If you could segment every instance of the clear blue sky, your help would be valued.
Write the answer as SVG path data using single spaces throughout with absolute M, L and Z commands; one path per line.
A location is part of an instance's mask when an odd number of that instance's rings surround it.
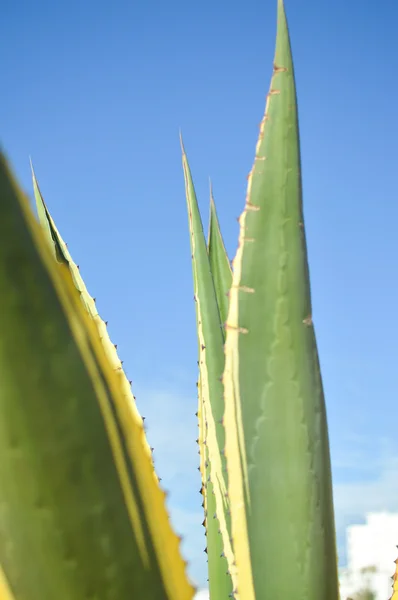
M 186 534 L 183 550 L 191 559 L 191 574 L 200 585 L 205 585 L 204 539 L 201 531 L 199 481 L 196 467 L 196 336 L 188 232 L 178 133 L 182 129 L 205 221 L 208 213 L 208 176 L 212 177 L 218 210 L 229 254 L 234 256 L 238 231 L 236 219 L 243 208 L 246 184 L 272 70 L 276 0 L 229 2 L 205 0 L 199 3 L 71 0 L 63 3 L 23 0 L 6 3 L 0 26 L 0 70 L 2 79 L 0 139 L 25 189 L 32 195 L 28 156 L 32 157 L 44 197 L 109 327 L 131 378 L 141 411 L 147 418 L 158 469 L 170 493 L 170 505 L 177 528 Z M 315 320 L 327 399 L 333 459 L 339 549 L 343 563 L 344 524 L 363 518 L 365 510 L 398 509 L 398 315 L 398 198 L 397 37 L 398 4 L 393 0 L 378 3 L 370 0 L 285 0 L 295 59 L 301 129 L 305 212 Z

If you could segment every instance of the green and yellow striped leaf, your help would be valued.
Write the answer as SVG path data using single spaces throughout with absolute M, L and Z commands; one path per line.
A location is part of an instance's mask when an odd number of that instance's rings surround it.
M 338 600 L 338 586 L 330 459 L 325 405 L 311 311 L 310 290 L 302 207 L 299 136 L 295 84 L 288 29 L 282 0 L 278 0 L 278 26 L 273 76 L 258 140 L 254 165 L 249 178 L 246 206 L 240 220 L 239 246 L 233 265 L 233 275 L 226 335 L 225 398 L 226 451 L 233 538 L 236 562 L 239 600 L 272 600 L 293 598 L 297 600 Z
M 110 600 L 117 598 L 157 600 L 192 600 L 194 590 L 185 576 L 185 564 L 179 553 L 179 540 L 172 531 L 165 506 L 165 497 L 154 479 L 152 463 L 145 449 L 143 425 L 123 391 L 123 375 L 112 368 L 95 324 L 84 307 L 66 265 L 57 265 L 24 196 L 13 179 L 5 159 L 0 156 L 0 439 L 0 584 L 1 598 L 7 598 L 7 585 L 13 600 Z
M 4 573 L 2 568 L 0 564 L 0 600 L 15 600 L 15 598 L 12 593 L 10 589 L 9 584 Z
M 223 390 L 221 379 L 224 367 L 224 330 L 222 324 L 207 251 L 206 242 L 191 174 L 185 151 L 182 145 L 183 165 L 188 213 L 191 248 L 199 350 L 199 439 L 202 456 L 201 465 L 205 501 L 207 530 L 210 600 L 228 600 L 233 588 L 233 555 L 230 537 L 230 528 L 228 510 L 227 486 L 224 453 L 225 435 L 222 420 L 224 411 Z
M 124 396 L 132 405 L 132 409 L 137 418 L 141 418 L 131 389 L 131 385 L 125 373 L 115 345 L 111 340 L 105 323 L 98 313 L 95 300 L 89 293 L 80 272 L 69 251 L 67 246 L 55 224 L 41 193 L 32 163 L 31 164 L 33 186 L 37 210 L 40 222 L 57 264 L 62 268 L 65 276 L 68 276 L 68 271 L 74 287 L 77 291 L 85 308 L 97 327 L 98 333 L 112 369 L 119 372 Z M 144 442 L 145 450 L 150 457 L 152 457 L 150 446 L 145 436 Z M 156 473 L 154 472 L 155 478 L 158 480 Z M 65 265 L 67 270 L 63 269 Z
M 205 517 L 203 523 L 206 530 L 206 551 L 208 558 L 208 577 L 210 592 L 210 600 L 228 598 L 232 591 L 232 582 L 228 572 L 228 565 L 223 557 L 224 549 L 223 539 L 221 533 L 219 520 L 217 517 L 217 503 L 212 481 L 211 462 L 207 439 L 207 421 L 204 413 L 205 409 L 200 380 L 198 386 L 199 400 L 198 417 L 199 429 L 200 467 L 202 482 L 201 493 L 203 496 L 203 505 Z
M 215 204 L 213 195 L 212 186 L 210 186 L 210 213 L 208 243 L 208 250 L 210 265 L 222 323 L 225 324 L 227 319 L 229 302 L 228 298 L 230 289 L 232 284 L 232 272 L 231 267 L 225 247 L 221 232 Z

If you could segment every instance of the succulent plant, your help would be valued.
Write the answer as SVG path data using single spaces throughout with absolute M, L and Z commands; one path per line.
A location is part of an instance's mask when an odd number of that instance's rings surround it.
M 195 591 L 185 575 L 185 564 L 179 553 L 179 540 L 172 530 L 165 506 L 165 494 L 159 486 L 143 427 L 127 382 L 108 337 L 65 246 L 43 202 L 40 221 L 47 229 L 47 238 L 35 220 L 26 197 L 20 191 L 2 155 L 0 160 L 0 387 L 0 596 L 2 600 L 110 600 L 118 597 L 154 600 L 191 600 Z
M 294 74 L 288 30 L 283 2 L 278 0 L 278 27 L 273 74 L 257 145 L 254 165 L 249 177 L 245 209 L 241 216 L 238 251 L 234 260 L 232 281 L 212 202 L 209 250 L 207 254 L 193 182 L 184 149 L 183 159 L 189 215 L 199 346 L 200 384 L 200 444 L 204 462 L 209 468 L 202 471 L 205 498 L 215 494 L 216 514 L 226 559 L 218 558 L 218 570 L 223 574 L 227 560 L 234 593 L 242 600 L 263 600 L 292 597 L 309 600 L 336 600 L 339 594 L 329 446 L 325 404 L 313 325 L 302 204 L 299 132 Z M 207 517 L 211 600 L 228 598 L 227 590 L 212 578 L 218 554 L 212 549 L 215 524 Z M 230 286 L 228 313 L 225 292 Z
M 198 409 L 200 465 L 211 600 L 339 600 L 329 443 L 325 403 L 312 315 L 303 213 L 298 116 L 293 64 L 283 0 L 278 0 L 278 25 L 273 73 L 240 224 L 238 247 L 232 269 L 220 230 L 213 194 L 210 189 L 210 224 L 206 241 L 187 154 L 181 145 L 189 223 L 199 354 Z M 0 600 L 192 600 L 195 590 L 185 574 L 186 564 L 180 554 L 178 536 L 173 532 L 136 401 L 113 342 L 45 203 L 32 167 L 33 184 L 39 223 L 1 153 L 0 168 Z M 397 578 L 395 574 L 392 600 L 397 598 Z

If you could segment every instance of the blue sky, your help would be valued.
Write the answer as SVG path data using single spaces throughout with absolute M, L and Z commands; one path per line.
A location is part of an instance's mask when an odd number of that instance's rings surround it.
M 8 4 L 0 26 L 2 93 L 0 117 L 0 139 L 24 188 L 32 195 L 28 157 L 32 157 L 44 196 L 97 304 L 130 375 L 142 414 L 146 416 L 159 473 L 170 492 L 169 503 L 176 526 L 185 536 L 183 550 L 191 560 L 190 574 L 201 586 L 205 585 L 205 560 L 196 455 L 196 335 L 187 222 L 178 133 L 182 129 L 205 221 L 208 213 L 208 176 L 212 177 L 216 201 L 228 251 L 234 257 L 238 231 L 236 220 L 243 208 L 246 185 L 272 69 L 276 0 L 186 3 L 178 0 L 133 3 L 127 0 L 60 3 L 22 0 Z M 397 223 L 398 121 L 396 112 L 398 59 L 396 28 L 398 5 L 392 0 L 379 3 L 368 0 L 302 1 L 286 0 L 296 69 L 301 131 L 305 213 L 315 321 L 327 400 L 332 451 L 339 547 L 343 563 L 344 526 L 374 509 L 398 510 L 398 446 L 397 437 L 398 342 Z

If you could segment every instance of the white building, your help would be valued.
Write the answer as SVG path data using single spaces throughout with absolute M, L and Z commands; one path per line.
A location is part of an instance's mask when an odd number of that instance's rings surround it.
M 207 590 L 199 590 L 195 596 L 194 600 L 209 600 L 210 596 L 209 595 L 209 591 Z
M 371 513 L 367 515 L 365 524 L 351 526 L 347 528 L 347 567 L 340 570 L 340 581 L 341 599 L 354 598 L 357 593 L 366 589 L 374 593 L 374 600 L 389 600 L 392 595 L 392 579 L 395 569 L 394 562 L 398 556 L 398 513 Z

